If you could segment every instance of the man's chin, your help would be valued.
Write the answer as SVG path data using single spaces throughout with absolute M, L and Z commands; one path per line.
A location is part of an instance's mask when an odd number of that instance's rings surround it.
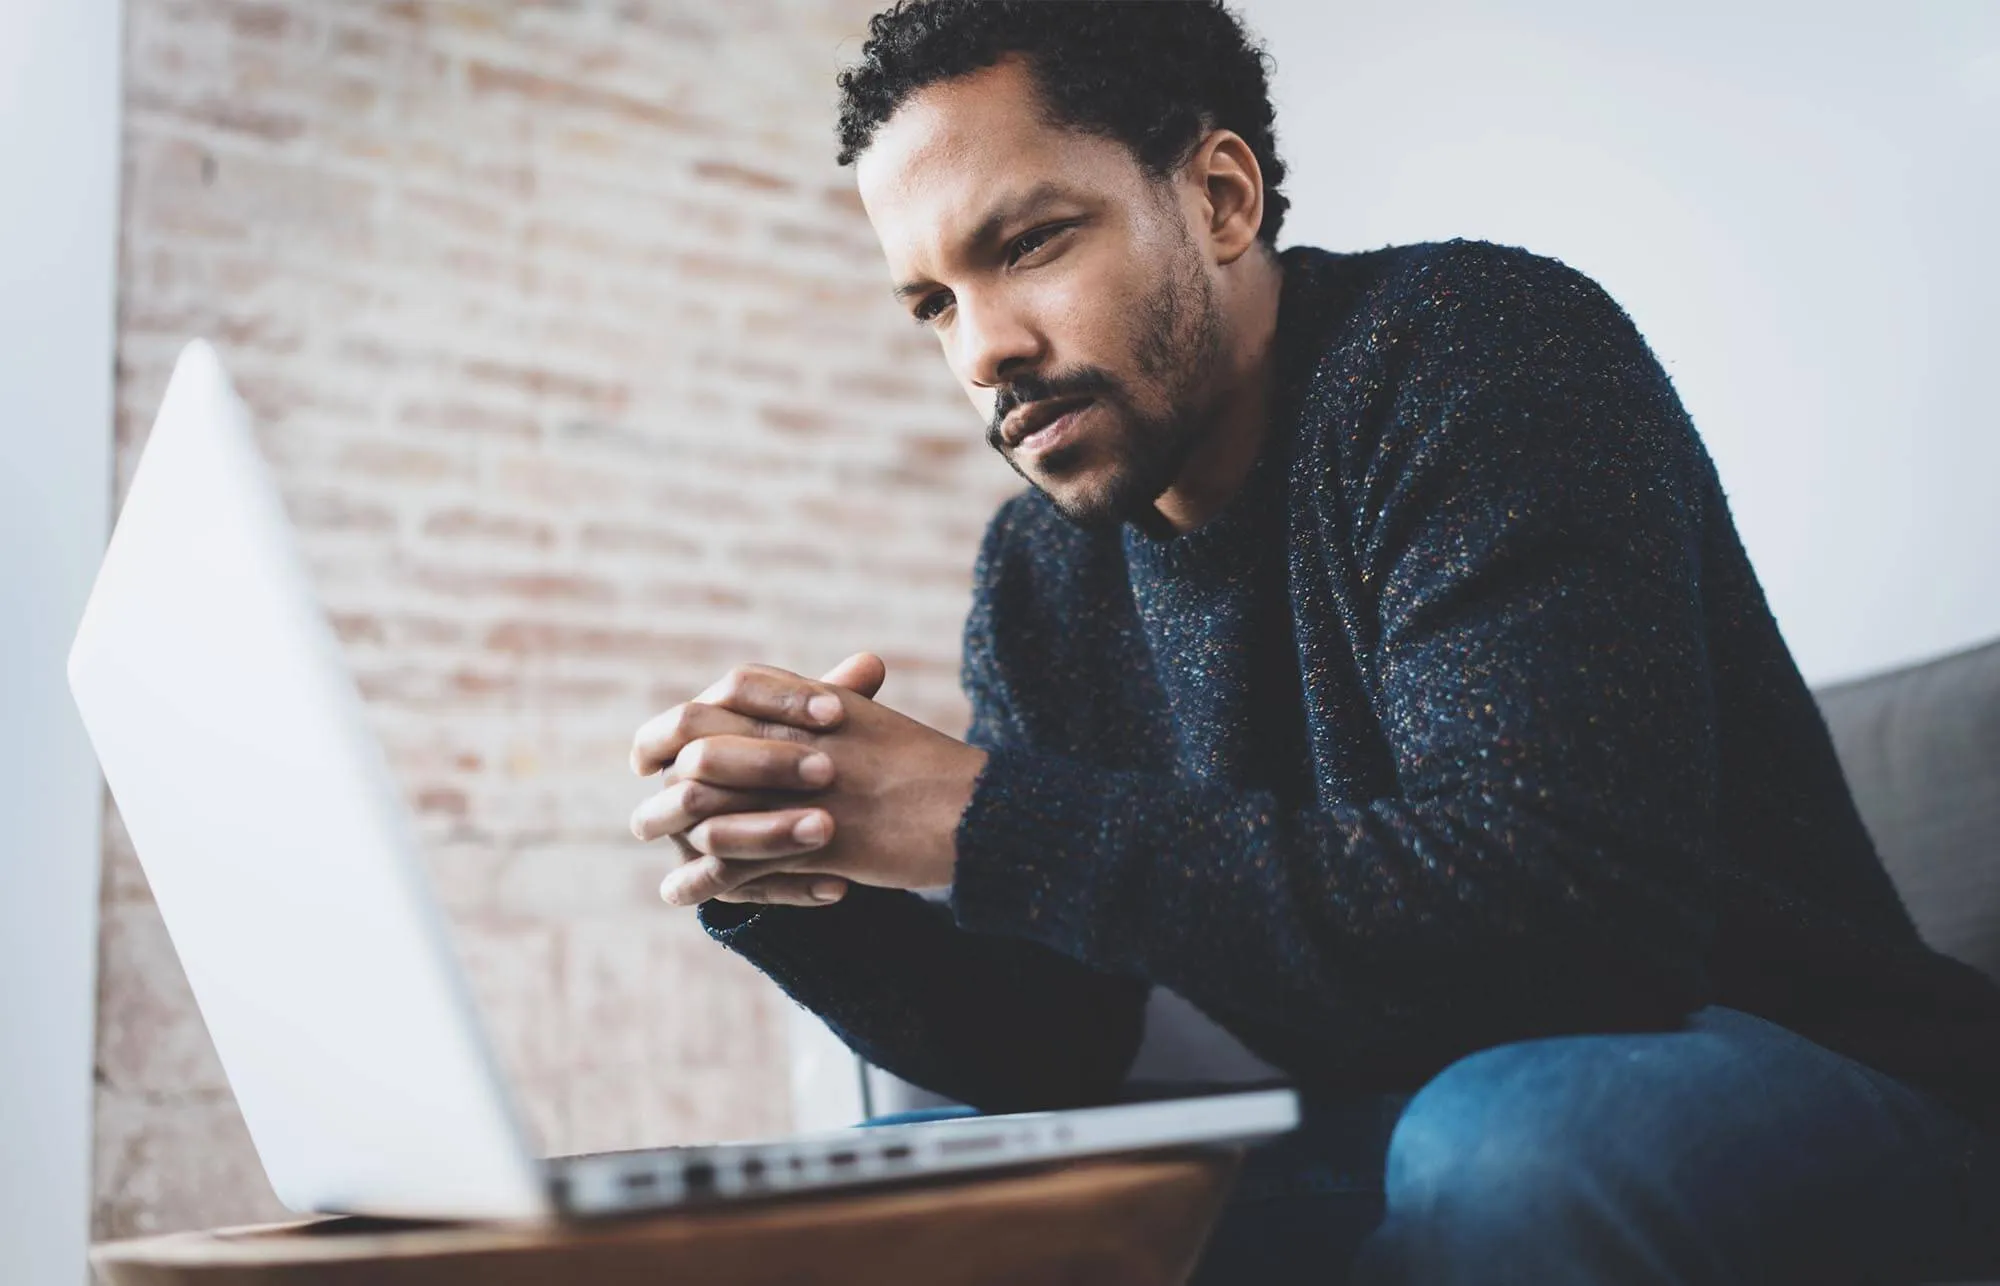
M 1163 468 L 1147 469 L 1145 459 L 1134 460 L 1130 453 L 1106 449 L 1106 443 L 1085 439 L 1042 455 L 1030 470 L 1017 455 L 1002 453 L 1021 478 L 1043 494 L 1066 520 L 1083 529 L 1100 531 L 1114 529 L 1131 520 L 1146 525 L 1153 503 L 1171 482 L 1170 472 Z M 1169 473 L 1167 480 L 1153 483 L 1146 474 Z
M 1142 518 L 1157 497 L 1157 492 L 1148 496 L 1130 477 L 1114 474 L 1108 478 L 1067 478 L 1045 482 L 1032 476 L 1027 479 L 1050 500 L 1053 506 L 1066 520 L 1083 529 L 1095 531 L 1113 530 L 1127 522 Z

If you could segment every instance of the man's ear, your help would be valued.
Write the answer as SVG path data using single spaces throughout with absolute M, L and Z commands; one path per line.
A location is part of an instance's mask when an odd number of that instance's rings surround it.
M 1264 212 L 1264 190 L 1261 169 L 1250 145 L 1233 131 L 1218 128 L 1200 142 L 1183 170 L 1189 180 L 1198 186 L 1204 200 L 1210 249 L 1218 264 L 1229 265 L 1256 244 Z

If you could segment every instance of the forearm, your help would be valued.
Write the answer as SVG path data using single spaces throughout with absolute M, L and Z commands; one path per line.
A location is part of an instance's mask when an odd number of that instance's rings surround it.
M 910 893 L 857 886 L 837 905 L 823 908 L 750 907 L 711 902 L 701 908 L 702 924 L 721 942 L 758 966 L 795 1000 L 817 1014 L 858 1054 L 913 1083 L 988 1111 L 1031 1110 L 1109 1100 L 1122 1084 L 1139 1040 L 1146 984 L 1092 971 L 1040 945 L 1015 938 L 972 933 L 953 925 L 949 912 Z
M 1702 1003 L 1707 935 L 1702 856 L 1670 829 L 1651 840 L 1594 838 L 1580 822 L 1556 823 L 1520 801 L 1472 786 L 1461 799 L 1283 810 L 1268 795 L 1094 768 L 1032 753 L 996 753 L 961 824 L 954 912 L 966 928 L 1034 940 L 1099 969 L 1146 977 L 1206 1007 L 1362 1043 L 1440 1024 L 1470 1032 L 1506 1016 L 1496 1037 L 1602 1023 L 1613 1013 L 1669 1016 Z

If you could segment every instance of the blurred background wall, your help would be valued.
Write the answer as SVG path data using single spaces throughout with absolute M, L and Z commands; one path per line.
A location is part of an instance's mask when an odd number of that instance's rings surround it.
M 645 4 L 259 3 L 235 0 L 127 0 L 117 435 L 120 485 L 136 459 L 178 347 L 193 334 L 215 339 L 255 416 L 371 710 L 414 806 L 481 1005 L 544 1143 L 554 1151 L 611 1148 L 776 1131 L 791 1124 L 786 1001 L 655 896 L 664 860 L 624 830 L 644 787 L 624 767 L 632 730 L 744 660 L 818 672 L 863 646 L 887 655 L 892 704 L 945 728 L 962 730 L 956 650 L 977 534 L 1013 477 L 989 452 L 928 337 L 903 319 L 847 174 L 832 164 L 833 73 L 873 6 L 812 0 Z M 272 1215 L 272 1199 L 116 816 L 106 826 L 97 1066 L 95 1233 L 110 1236 Z M 831 1061 L 838 1088 L 852 1087 L 853 1064 Z
M 481 1002 L 549 1147 L 625 1146 L 781 1128 L 793 1118 L 786 1055 L 804 1088 L 844 1076 L 770 991 L 653 899 L 660 861 L 625 837 L 622 820 L 643 789 L 622 768 L 631 727 L 745 657 L 811 670 L 863 645 L 890 653 L 895 704 L 956 730 L 956 637 L 977 528 L 1012 478 L 986 454 L 931 345 L 886 302 L 880 257 L 830 149 L 831 75 L 863 27 L 871 0 L 524 4 L 126 0 L 116 476 L 129 471 L 179 342 L 199 332 L 218 341 L 259 417 L 330 605 L 415 808 Z M 1521 243 L 1599 276 L 1649 334 L 1715 453 L 1751 553 L 1807 676 L 1821 681 L 2000 634 L 1992 323 L 1985 302 L 2000 295 L 2000 9 L 1984 1 L 1681 4 L 1643 12 L 1570 0 L 1244 1 L 1276 56 L 1282 150 L 1294 169 L 1288 238 L 1344 249 L 1457 234 Z M 92 156 L 92 111 L 117 73 L 109 4 L 9 7 L 0 79 L 42 91 L 0 122 L 44 164 L 9 168 L 4 220 L 9 448 L 21 494 L 65 495 L 79 532 L 91 526 L 90 484 L 50 490 L 108 442 L 93 434 L 92 279 L 92 201 L 109 211 L 110 178 L 57 162 Z M 104 827 L 93 1228 L 102 1237 L 272 1214 L 269 1195 L 114 814 Z M 6 827 L 10 968 L 9 1092 L 59 1072 L 84 1029 L 45 1020 L 89 982 L 89 923 L 73 903 L 98 862 L 88 805 L 37 829 L 61 798 L 22 784 Z M 41 578 L 51 547 L 18 523 L 5 528 L 7 594 L 55 624 L 14 634 L 7 694 L 51 689 L 79 583 Z M 83 1105 L 1 1095 L 39 1118 L 8 1190 L 79 1179 Z M 62 702 L 18 703 L 22 768 L 56 768 L 73 725 Z M 77 338 L 67 366 L 42 356 L 66 318 Z M 62 12 L 67 45 L 22 16 Z M 20 399 L 16 389 L 62 390 L 62 406 Z

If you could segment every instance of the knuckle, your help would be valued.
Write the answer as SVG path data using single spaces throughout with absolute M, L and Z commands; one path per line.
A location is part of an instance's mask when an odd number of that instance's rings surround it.
M 804 743 L 812 740 L 811 734 L 789 724 L 773 721 L 758 721 L 753 728 L 753 735 L 764 740 Z M 803 701 L 796 703 L 795 713 L 803 713 Z

